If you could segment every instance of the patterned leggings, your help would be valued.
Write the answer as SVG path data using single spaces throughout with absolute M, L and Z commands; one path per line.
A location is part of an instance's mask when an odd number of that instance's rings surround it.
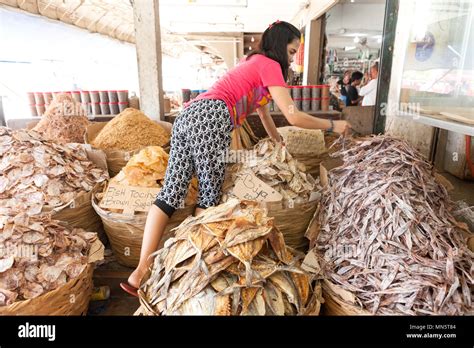
M 229 148 L 231 140 L 232 122 L 226 105 L 223 101 L 202 99 L 194 102 L 185 109 L 177 118 L 173 126 L 170 155 L 165 177 L 165 182 L 154 203 L 170 217 L 175 210 L 183 206 L 193 172 L 197 175 L 198 183 L 198 194 L 197 207 L 206 208 L 217 205 L 219 201 L 225 173 L 225 167 L 224 154 Z

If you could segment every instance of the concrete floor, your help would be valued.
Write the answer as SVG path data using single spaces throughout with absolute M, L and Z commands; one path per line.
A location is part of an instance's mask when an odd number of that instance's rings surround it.
M 123 315 L 130 316 L 137 310 L 140 305 L 138 299 L 129 295 L 120 288 L 119 283 L 125 281 L 133 270 L 134 269 L 122 266 L 115 261 L 114 261 L 98 267 L 94 272 L 94 287 L 107 286 L 110 288 L 110 296 L 108 300 L 100 301 L 91 301 L 89 308 L 88 315 L 95 316 L 118 316 Z
M 470 206 L 474 206 L 474 181 L 462 180 L 446 172 L 439 173 L 445 177 L 445 178 L 449 180 L 454 187 L 453 191 L 450 192 L 450 195 L 453 201 L 463 200 Z

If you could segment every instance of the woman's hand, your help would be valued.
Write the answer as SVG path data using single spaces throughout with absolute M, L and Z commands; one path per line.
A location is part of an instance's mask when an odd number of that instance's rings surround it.
M 351 125 L 346 121 L 340 120 L 338 121 L 334 121 L 334 126 L 333 131 L 336 133 L 345 135 L 349 135 L 350 129 L 351 129 Z

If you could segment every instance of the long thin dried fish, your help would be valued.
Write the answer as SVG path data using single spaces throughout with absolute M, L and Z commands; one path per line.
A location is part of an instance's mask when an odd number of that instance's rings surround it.
M 323 191 L 315 222 L 319 233 L 311 232 L 311 243 L 318 256 L 324 277 L 338 287 L 353 294 L 353 303 L 376 314 L 406 314 L 413 315 L 424 314 L 449 315 L 472 314 L 471 295 L 468 289 L 474 285 L 472 260 L 474 253 L 467 248 L 466 235 L 470 235 L 466 225 L 458 223 L 452 215 L 453 206 L 446 189 L 439 180 L 433 167 L 417 151 L 404 141 L 387 136 L 375 136 L 347 142 L 342 150 L 335 152 L 332 156 L 342 156 L 345 164 L 329 171 L 329 184 Z

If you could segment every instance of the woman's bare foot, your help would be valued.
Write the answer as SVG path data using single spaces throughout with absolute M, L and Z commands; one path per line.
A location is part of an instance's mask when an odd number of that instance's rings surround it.
M 128 278 L 128 283 L 132 286 L 136 288 L 139 288 L 141 280 L 146 272 L 146 271 L 139 267 L 137 267 Z

